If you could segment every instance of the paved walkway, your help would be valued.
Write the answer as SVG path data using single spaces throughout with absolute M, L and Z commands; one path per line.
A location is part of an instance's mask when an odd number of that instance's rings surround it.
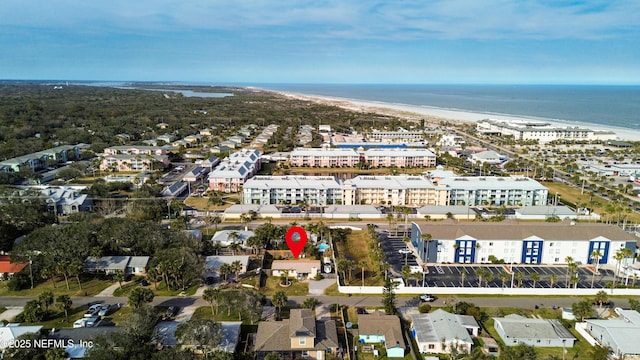
M 118 289 L 120 285 L 117 281 L 116 283 L 108 287 L 99 293 L 94 296 L 96 297 L 114 297 L 114 291 Z M 127 282 L 123 282 L 121 286 L 124 286 L 130 283 L 131 281 Z
M 15 317 L 23 311 L 23 307 L 17 306 L 14 306 L 10 307 L 6 307 L 6 309 L 4 312 L 0 313 L 0 321 L 7 320 L 5 321 L 12 322 Z

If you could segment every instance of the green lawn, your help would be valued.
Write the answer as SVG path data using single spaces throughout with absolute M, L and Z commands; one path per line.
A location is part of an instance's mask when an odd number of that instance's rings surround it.
M 284 291 L 287 296 L 303 296 L 308 295 L 309 286 L 307 281 L 312 281 L 314 280 L 309 280 L 302 282 L 300 282 L 294 279 L 290 279 L 292 285 L 288 287 L 281 287 L 279 284 L 279 277 L 270 276 L 266 280 L 265 287 L 260 289 L 260 292 L 266 296 L 269 297 L 273 296 L 277 291 Z
M 52 282 L 48 281 L 40 283 L 36 283 L 33 289 L 25 289 L 18 291 L 12 291 L 7 288 L 8 281 L 0 282 L 0 296 L 31 296 L 36 297 L 41 293 L 45 291 L 53 291 L 55 298 L 59 295 L 66 294 L 72 296 L 93 296 L 97 294 L 108 287 L 113 284 L 112 279 L 97 275 L 85 275 L 81 277 L 81 282 L 82 288 L 79 287 L 76 278 L 69 278 L 69 288 L 68 290 L 64 279 L 59 279 L 55 282 L 56 286 L 54 287 Z
M 179 296 L 183 291 L 179 289 L 175 290 L 168 290 L 163 281 L 157 284 L 157 290 L 152 283 L 146 287 L 154 292 L 155 296 Z M 133 280 L 133 281 L 126 283 L 120 288 L 116 289 L 114 292 L 114 296 L 121 297 L 128 297 L 131 291 L 137 287 L 141 287 L 138 280 Z M 198 288 L 199 288 L 200 284 L 194 284 L 185 290 L 183 296 L 190 296 L 194 295 Z

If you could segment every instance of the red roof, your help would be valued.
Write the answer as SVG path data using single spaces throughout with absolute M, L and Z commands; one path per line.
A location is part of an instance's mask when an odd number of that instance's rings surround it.
M 22 263 L 11 263 L 10 261 L 10 257 L 6 255 L 0 255 L 0 273 L 11 273 L 9 274 L 17 273 L 24 269 L 28 264 L 28 262 Z

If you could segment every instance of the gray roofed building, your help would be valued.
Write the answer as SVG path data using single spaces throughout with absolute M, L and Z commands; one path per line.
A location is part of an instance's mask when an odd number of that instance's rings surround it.
M 218 276 L 217 272 L 223 264 L 231 264 L 236 261 L 239 261 L 241 265 L 241 270 L 240 268 L 239 273 L 243 273 L 247 271 L 247 269 L 249 262 L 249 256 L 242 255 L 238 256 L 228 256 L 217 255 L 213 256 L 207 256 L 205 259 L 205 264 L 207 276 L 217 277 Z
M 15 347 L 18 345 L 15 341 L 20 336 L 31 333 L 39 333 L 43 326 L 40 325 L 24 326 L 14 323 L 10 323 L 0 328 L 0 351 L 8 348 Z M 1 352 L 4 354 L 4 351 Z
M 162 192 L 163 197 L 164 196 L 173 197 L 178 196 L 184 192 L 187 188 L 188 186 L 187 182 L 182 181 L 178 181 L 164 188 Z
M 524 344 L 537 347 L 573 347 L 574 343 L 576 339 L 569 330 L 564 327 L 560 321 L 553 319 L 546 319 L 528 318 L 515 314 L 511 314 L 501 318 L 494 318 L 494 327 L 504 342 L 506 346 L 516 346 L 520 344 Z
M 122 327 L 110 326 L 101 326 L 97 327 L 69 328 L 53 329 L 47 336 L 48 339 L 61 340 L 65 341 L 68 345 L 65 350 L 69 359 L 80 359 L 85 357 L 85 351 L 90 348 L 86 345 L 98 336 L 109 334 L 122 331 Z
M 112 274 L 118 271 L 122 271 L 126 274 L 144 274 L 149 260 L 149 256 L 106 256 L 96 259 L 89 256 L 84 262 L 83 267 L 84 271 L 91 272 L 103 272 L 107 274 Z
M 544 220 L 550 217 L 556 216 L 560 219 L 576 219 L 578 216 L 578 214 L 567 206 L 528 206 L 515 209 L 515 215 L 517 219 L 528 220 Z
M 421 353 L 450 353 L 453 347 L 459 350 L 465 351 L 469 353 L 473 344 L 473 340 L 470 334 L 477 337 L 480 327 L 475 319 L 471 316 L 453 314 L 439 309 L 431 313 L 411 315 L 411 324 L 412 334 L 416 340 Z
M 640 343 L 638 340 L 638 334 L 640 334 L 640 312 L 633 310 L 616 309 L 619 318 L 612 318 L 604 320 L 594 319 L 589 319 L 585 320 L 585 329 L 590 336 L 601 346 L 610 347 L 613 353 L 619 357 L 624 359 L 631 358 L 635 359 L 640 357 Z
M 216 350 L 221 350 L 225 352 L 231 353 L 235 353 L 236 348 L 238 344 L 241 326 L 242 322 L 220 322 L 221 328 L 221 333 L 222 337 L 220 343 L 216 348 Z

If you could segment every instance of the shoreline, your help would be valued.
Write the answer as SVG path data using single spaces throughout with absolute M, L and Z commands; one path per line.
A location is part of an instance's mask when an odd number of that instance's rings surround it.
M 409 120 L 444 121 L 442 120 L 467 123 L 474 123 L 480 120 L 487 119 L 514 121 L 530 120 L 547 122 L 554 126 L 563 127 L 571 126 L 596 130 L 614 132 L 618 140 L 631 141 L 640 141 L 640 131 L 631 129 L 580 122 L 573 122 L 525 116 L 475 112 L 434 107 L 392 103 L 317 95 L 302 94 L 264 89 L 286 97 L 319 103 L 325 105 L 333 105 L 348 110 L 359 112 L 369 112 L 392 116 Z

